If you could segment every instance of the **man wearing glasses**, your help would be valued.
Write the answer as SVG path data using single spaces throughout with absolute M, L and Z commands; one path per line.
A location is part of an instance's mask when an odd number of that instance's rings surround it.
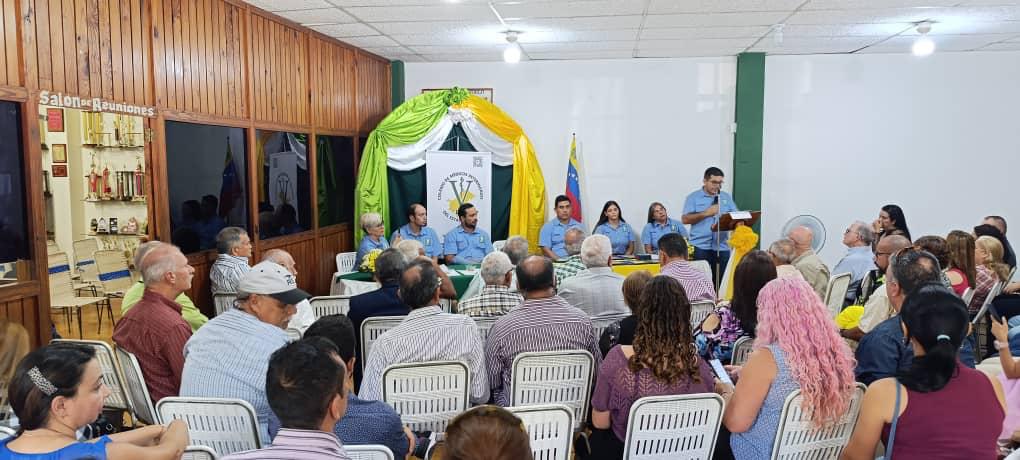
M 883 321 L 893 316 L 895 312 L 889 298 L 886 285 L 877 287 L 864 306 L 864 312 L 857 327 L 840 331 L 842 336 L 854 340 L 859 340 Z M 891 255 L 912 245 L 908 239 L 900 235 L 890 235 L 881 239 L 876 248 L 874 263 L 878 268 L 878 273 L 885 274 L 888 267 Z
M 850 304 L 857 298 L 857 291 L 863 279 L 874 267 L 874 256 L 871 250 L 874 234 L 871 228 L 863 222 L 855 221 L 845 230 L 842 243 L 849 248 L 847 254 L 838 262 L 833 271 L 834 274 L 851 273 L 851 283 L 846 295 L 845 306 Z
M 729 232 L 723 232 L 718 235 L 718 239 L 712 228 L 721 214 L 737 211 L 731 195 L 721 190 L 724 180 L 724 174 L 722 170 L 713 166 L 705 170 L 703 177 L 703 186 L 691 193 L 686 198 L 681 219 L 683 224 L 690 224 L 690 236 L 689 243 L 694 246 L 694 260 L 706 260 L 712 268 L 714 280 L 717 270 L 724 270 L 729 260 L 730 254 L 730 249 L 727 243 L 729 236 Z

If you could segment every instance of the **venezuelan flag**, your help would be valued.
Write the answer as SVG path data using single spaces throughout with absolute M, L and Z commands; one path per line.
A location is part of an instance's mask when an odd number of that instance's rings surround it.
M 566 196 L 570 199 L 572 208 L 572 218 L 579 222 L 583 222 L 581 204 L 581 196 L 579 182 L 579 164 L 576 153 L 576 136 L 574 136 L 571 143 L 566 183 Z

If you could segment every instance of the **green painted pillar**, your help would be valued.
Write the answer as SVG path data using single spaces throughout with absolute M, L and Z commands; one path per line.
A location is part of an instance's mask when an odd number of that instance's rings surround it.
M 404 62 L 399 60 L 391 61 L 391 104 L 394 109 L 403 103 L 405 99 L 405 71 Z
M 739 208 L 745 210 L 761 210 L 761 205 L 764 86 L 765 82 L 765 53 L 740 53 L 737 58 L 737 68 L 734 147 L 733 164 L 733 193 L 734 199 Z M 760 225 L 756 225 L 754 230 L 760 234 Z

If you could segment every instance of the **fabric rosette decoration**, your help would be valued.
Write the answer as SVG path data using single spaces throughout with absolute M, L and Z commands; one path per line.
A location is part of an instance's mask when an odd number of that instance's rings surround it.
M 733 291 L 733 276 L 736 268 L 743 256 L 748 253 L 756 247 L 759 241 L 759 235 L 755 233 L 751 227 L 744 225 L 739 225 L 731 233 L 728 243 L 732 250 L 731 257 L 725 273 L 727 283 L 725 292 L 722 297 L 727 300 L 732 299 Z

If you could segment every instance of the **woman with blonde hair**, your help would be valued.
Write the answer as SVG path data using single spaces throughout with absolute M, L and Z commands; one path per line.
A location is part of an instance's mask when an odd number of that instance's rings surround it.
M 969 313 L 975 314 L 984 303 L 995 283 L 1008 280 L 1010 270 L 1009 266 L 1003 263 L 1003 246 L 996 238 L 989 236 L 981 236 L 976 239 L 974 253 L 976 273 L 976 282 L 974 288 L 974 295 L 968 307 Z
M 799 388 L 803 396 L 803 409 L 813 414 L 812 422 L 815 427 L 826 427 L 837 421 L 848 410 L 855 387 L 854 369 L 855 361 L 845 341 L 841 338 L 825 305 L 805 280 L 778 278 L 766 284 L 758 295 L 758 320 L 754 350 L 741 370 L 733 396 L 727 403 L 723 422 L 731 434 L 730 446 L 738 459 L 769 459 L 777 433 L 781 413 L 787 396 Z
M 953 290 L 956 294 L 962 296 L 967 289 L 976 285 L 975 244 L 975 238 L 969 233 L 959 230 L 954 230 L 949 233 L 946 239 L 948 244 L 949 258 L 946 274 Z

